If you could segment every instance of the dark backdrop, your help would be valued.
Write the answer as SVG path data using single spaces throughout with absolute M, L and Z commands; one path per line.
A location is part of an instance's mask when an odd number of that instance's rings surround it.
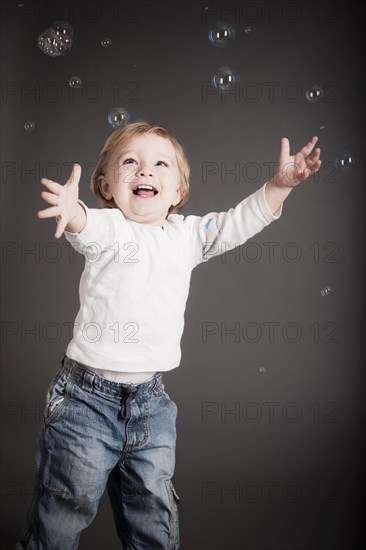
M 183 215 L 227 211 L 267 181 L 278 158 L 280 138 L 287 135 L 295 152 L 313 135 L 318 135 L 323 163 L 320 172 L 296 188 L 285 202 L 282 217 L 235 251 L 211 259 L 194 270 L 186 312 L 181 365 L 164 376 L 167 390 L 178 406 L 177 464 L 174 482 L 180 498 L 181 550 L 357 550 L 361 545 L 364 484 L 364 185 L 364 65 L 359 56 L 365 30 L 360 9 L 355 2 L 35 2 L 2 2 L 1 235 L 2 239 L 1 374 L 1 469 L 2 541 L 11 549 L 23 525 L 34 474 L 34 448 L 47 386 L 59 367 L 79 307 L 78 288 L 83 262 L 64 239 L 54 240 L 55 219 L 39 220 L 35 212 L 48 206 L 40 197 L 43 175 L 64 184 L 74 161 L 81 164 L 80 198 L 90 207 L 97 207 L 87 181 L 111 129 L 106 116 L 118 105 L 128 110 L 133 120 L 143 119 L 167 126 L 187 150 L 192 170 L 190 198 Z M 80 550 L 120 549 L 106 493 L 94 522 L 82 535 Z M 52 58 L 37 48 L 37 35 L 56 20 L 68 20 L 74 30 L 74 43 L 68 55 Z M 221 95 L 210 86 L 211 74 L 221 65 L 231 65 L 240 75 L 239 97 Z M 228 21 L 236 30 L 236 38 L 228 48 L 217 48 L 207 40 L 210 27 L 219 20 Z M 305 91 L 315 83 L 324 89 L 324 97 L 317 103 L 308 102 Z M 68 84 L 70 76 L 80 76 L 83 85 L 73 93 Z M 334 169 L 342 155 L 353 160 L 346 170 Z M 106 36 L 112 39 L 112 47 L 103 49 L 99 41 Z M 35 123 L 32 132 L 23 129 L 26 121 Z M 324 297 L 321 292 L 328 285 L 332 289 Z

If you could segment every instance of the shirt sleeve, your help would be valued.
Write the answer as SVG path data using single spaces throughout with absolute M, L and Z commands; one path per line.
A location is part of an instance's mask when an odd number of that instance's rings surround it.
M 78 234 L 64 230 L 65 237 L 78 252 L 91 260 L 95 254 L 97 256 L 102 252 L 110 247 L 113 243 L 116 237 L 116 228 L 114 218 L 108 208 L 102 209 L 91 209 L 86 206 L 84 202 L 79 199 L 78 202 L 84 209 L 86 213 L 86 223 L 83 229 Z
M 278 215 L 274 215 L 271 211 L 265 197 L 265 188 L 268 182 L 266 182 L 262 187 L 242 201 L 235 207 L 226 212 L 211 212 L 203 216 L 188 215 L 184 221 L 189 230 L 193 249 L 193 265 L 192 269 L 197 265 L 236 247 L 244 243 L 253 236 L 258 233 L 273 221 L 277 220 L 281 217 L 283 205 L 281 205 Z

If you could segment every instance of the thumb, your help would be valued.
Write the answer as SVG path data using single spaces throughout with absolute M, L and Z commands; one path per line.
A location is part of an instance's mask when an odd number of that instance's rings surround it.
M 76 183 L 78 185 L 80 180 L 81 174 L 81 167 L 78 163 L 74 163 L 70 176 L 67 182 L 67 183 L 74 184 Z

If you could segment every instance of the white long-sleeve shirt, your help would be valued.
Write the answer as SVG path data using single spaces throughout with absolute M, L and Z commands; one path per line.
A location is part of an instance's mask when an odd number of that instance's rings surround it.
M 86 257 L 79 288 L 80 308 L 74 323 L 73 337 L 66 350 L 68 356 L 106 377 L 118 381 L 138 383 L 149 378 L 157 371 L 169 371 L 179 366 L 181 357 L 181 339 L 184 328 L 184 316 L 192 271 L 196 266 L 245 242 L 282 215 L 282 205 L 277 217 L 272 213 L 266 201 L 264 185 L 227 212 L 211 212 L 203 216 L 170 214 L 161 227 L 140 223 L 127 219 L 119 208 L 90 209 L 79 199 L 86 212 L 86 224 L 80 233 L 64 232 L 66 238 L 75 249 Z

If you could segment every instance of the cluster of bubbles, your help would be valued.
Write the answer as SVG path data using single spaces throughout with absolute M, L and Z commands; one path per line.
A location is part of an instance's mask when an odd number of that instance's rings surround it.
M 56 21 L 48 28 L 39 34 L 37 40 L 37 44 L 42 52 L 52 57 L 62 56 L 68 53 L 72 47 L 73 35 L 73 29 L 70 23 L 63 20 Z M 108 121 L 112 128 L 117 129 L 129 122 L 131 119 L 130 113 L 122 107 L 115 107 L 108 113 Z M 80 88 L 82 84 L 82 79 L 78 76 L 72 76 L 69 80 L 69 86 L 75 89 Z M 113 45 L 110 37 L 103 37 L 100 42 L 102 48 L 109 48 Z M 31 121 L 27 121 L 24 125 L 25 130 L 29 132 L 35 128 L 35 124 Z
M 73 30 L 70 24 L 66 21 L 61 20 L 55 22 L 47 29 L 39 34 L 37 40 L 38 46 L 43 53 L 53 57 L 65 55 L 69 52 L 72 46 L 73 36 Z
M 351 172 L 355 168 L 359 161 L 359 160 L 351 151 L 347 150 L 342 150 L 337 156 L 333 164 L 338 171 L 345 174 Z M 324 97 L 324 91 L 322 87 L 317 84 L 312 84 L 306 91 L 306 97 L 309 102 L 314 104 L 321 102 Z M 320 125 L 320 130 L 326 130 L 326 126 L 324 123 Z
M 326 296 L 330 294 L 332 292 L 332 288 L 329 286 L 327 286 L 323 288 L 320 292 L 322 296 Z
M 259 370 L 261 373 L 265 373 L 266 372 L 266 368 L 262 366 L 262 367 L 259 368 Z
M 232 44 L 236 37 L 236 29 L 230 24 L 223 21 L 218 21 L 210 28 L 208 33 L 209 41 L 215 46 L 219 48 L 225 48 Z M 218 68 L 212 76 L 212 83 L 218 90 L 227 91 L 233 89 L 240 80 L 239 74 L 230 67 L 228 66 L 223 66 Z M 247 25 L 244 29 L 245 34 L 251 34 L 251 28 Z
M 73 38 L 73 27 L 66 21 L 60 20 L 54 22 L 51 26 L 38 35 L 37 43 L 42 52 L 52 57 L 65 55 L 71 50 Z M 236 37 L 236 29 L 230 24 L 223 21 L 217 21 L 209 30 L 208 36 L 210 43 L 219 48 L 225 48 L 231 45 Z M 218 68 L 212 76 L 212 83 L 218 90 L 227 91 L 234 89 L 240 80 L 239 73 L 226 65 Z M 359 160 L 349 151 L 344 149 L 337 157 L 334 164 L 338 171 L 345 173 L 353 169 Z M 108 115 L 108 121 L 112 128 L 117 129 L 129 122 L 131 118 L 130 114 L 122 107 L 114 107 Z M 309 102 L 315 104 L 320 102 L 324 97 L 324 89 L 318 84 L 312 84 L 306 91 L 305 96 Z M 76 89 L 81 87 L 82 81 L 79 76 L 72 76 L 69 80 L 69 87 Z M 100 42 L 103 48 L 110 48 L 112 44 L 111 38 L 103 37 Z M 31 121 L 26 121 L 23 126 L 27 132 L 34 130 L 35 124 Z M 250 26 L 244 26 L 244 34 L 250 34 L 252 30 Z M 320 130 L 325 130 L 325 124 L 321 124 Z M 25 5 L 21 1 L 18 6 Z M 210 8 L 206 6 L 205 10 Z
M 210 43 L 219 48 L 226 48 L 232 44 L 236 37 L 236 33 L 235 29 L 230 23 L 222 21 L 218 21 L 209 29 L 208 36 Z M 216 70 L 212 77 L 212 83 L 218 90 L 226 91 L 234 86 L 239 82 L 239 74 L 229 67 L 227 65 Z M 324 89 L 318 84 L 312 84 L 305 92 L 306 99 L 311 103 L 319 103 L 324 97 Z M 245 34 L 250 34 L 252 30 L 250 26 L 246 26 L 244 29 Z

